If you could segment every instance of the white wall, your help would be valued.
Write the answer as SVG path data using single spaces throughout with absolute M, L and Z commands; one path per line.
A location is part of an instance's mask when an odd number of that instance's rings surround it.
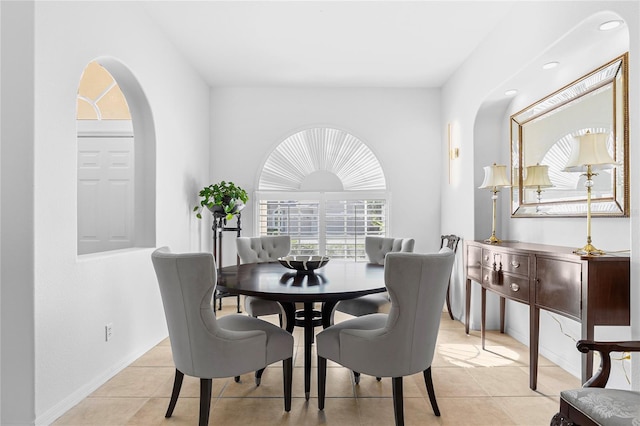
M 532 2 L 517 5 L 503 23 L 489 36 L 443 88 L 442 122 L 456 122 L 458 129 L 458 141 L 461 151 L 456 185 L 443 185 L 442 230 L 457 226 L 465 238 L 478 239 L 485 238 L 486 230 L 477 225 L 479 220 L 490 224 L 492 210 L 478 200 L 485 195 L 484 191 L 476 189 L 488 156 L 503 164 L 509 164 L 509 131 L 508 118 L 511 113 L 562 87 L 557 81 L 545 83 L 541 77 L 539 86 L 521 96 L 508 109 L 500 109 L 485 100 L 499 88 L 586 18 L 603 10 L 610 10 L 620 15 L 628 25 L 630 38 L 630 70 L 636 69 L 639 35 L 638 2 Z M 638 337 L 640 324 L 638 277 L 640 258 L 637 248 L 638 230 L 638 202 L 634 196 L 634 179 L 640 154 L 631 136 L 630 146 L 631 219 L 596 218 L 593 222 L 593 241 L 610 250 L 636 248 L 632 252 L 632 326 L 631 333 Z M 504 238 L 559 245 L 581 247 L 584 243 L 586 231 L 585 219 L 566 218 L 548 219 L 511 219 L 508 204 L 504 201 L 500 210 L 498 230 Z M 577 375 L 579 362 L 574 342 L 564 334 L 556 320 L 544 312 L 541 316 L 541 353 Z M 524 342 L 528 343 L 528 310 L 518 303 L 509 303 L 507 315 L 508 332 Z M 563 75 L 566 84 L 620 54 L 613 52 L 592 52 L 594 63 L 583 63 L 584 69 L 568 70 L 575 76 Z M 630 134 L 636 134 L 638 127 L 637 73 L 630 73 Z M 476 329 L 479 325 L 479 291 L 474 284 L 471 323 Z M 595 331 L 598 338 L 620 337 L 621 333 L 629 337 L 629 332 L 601 328 Z M 579 337 L 578 324 L 560 317 L 564 332 Z M 456 294 L 464 295 L 462 278 L 454 283 Z M 495 136 L 496 125 L 502 128 L 498 139 L 488 140 L 487 135 Z M 460 312 L 463 296 L 455 299 L 456 312 Z M 508 199 L 508 192 L 501 195 Z M 537 34 L 527 38 L 526 34 Z M 640 385 L 636 378 L 635 385 Z
M 33 4 L 13 2 L 1 2 L 2 13 L 0 26 L 2 41 L 0 52 L 2 59 L 1 101 L 2 125 L 0 129 L 1 147 L 1 203 L 0 241 L 2 256 L 0 267 L 0 275 L 2 299 L 1 314 L 1 378 L 2 416 L 0 424 L 19 424 L 23 418 L 33 419 L 35 407 L 33 395 L 35 383 L 34 376 L 34 307 L 33 266 L 34 260 L 33 239 L 34 183 L 33 176 L 34 128 L 33 81 L 34 59 L 32 54 L 34 45 Z M 22 44 L 12 44 L 10 40 L 20 40 Z
M 271 151 L 288 136 L 303 129 L 318 126 L 336 127 L 351 133 L 367 145 L 377 157 L 383 168 L 392 200 L 390 215 L 389 235 L 416 238 L 416 251 L 430 251 L 439 248 L 440 234 L 439 188 L 438 184 L 441 168 L 442 141 L 439 110 L 440 98 L 438 90 L 404 89 L 280 89 L 227 88 L 211 90 L 211 129 L 212 141 L 210 182 L 202 182 L 202 186 L 222 180 L 232 180 L 253 195 L 263 165 Z M 251 199 L 243 212 L 243 236 L 253 235 L 253 203 Z M 223 256 L 224 263 L 235 262 L 235 247 L 230 245 Z M 211 238 L 211 231 L 207 229 L 206 238 Z M 211 219 L 206 216 L 206 222 L 209 227 Z
M 166 336 L 166 327 L 158 290 L 150 259 L 151 249 L 132 249 L 101 255 L 76 256 L 76 149 L 75 97 L 81 73 L 87 63 L 98 57 L 111 57 L 125 65 L 137 79 L 149 103 L 155 126 L 156 146 L 156 245 L 168 245 L 179 252 L 198 248 L 201 229 L 189 209 L 195 202 L 196 182 L 206 179 L 209 173 L 208 154 L 209 88 L 138 8 L 136 4 L 91 2 L 38 2 L 35 7 L 35 49 L 14 39 L 24 57 L 35 57 L 34 138 L 30 141 L 35 150 L 29 165 L 35 171 L 34 186 L 19 194 L 18 203 L 32 191 L 35 216 L 11 243 L 24 242 L 33 246 L 32 271 L 35 280 L 23 284 L 34 291 L 35 333 L 35 417 L 38 423 L 48 423 L 72 406 L 116 372 Z M 104 325 L 113 323 L 114 338 L 107 343 L 104 338 Z M 23 416 L 15 423 L 32 424 L 35 419 Z M 32 210 L 27 202 L 21 206 L 27 219 Z M 2 207 L 13 201 L 3 190 Z M 3 401 L 3 416 L 13 409 Z M 16 172 L 12 180 L 21 181 Z M 19 385 L 20 380 L 6 385 Z M 28 153 L 29 143 L 23 150 Z

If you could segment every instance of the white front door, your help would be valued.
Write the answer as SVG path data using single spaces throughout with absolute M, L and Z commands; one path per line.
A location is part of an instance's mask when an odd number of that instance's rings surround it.
M 130 136 L 78 136 L 78 255 L 132 247 L 134 240 L 134 137 Z

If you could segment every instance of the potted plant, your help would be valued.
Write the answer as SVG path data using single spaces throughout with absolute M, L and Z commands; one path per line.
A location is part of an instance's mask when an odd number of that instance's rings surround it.
M 246 191 L 232 182 L 221 181 L 220 183 L 207 186 L 200 190 L 199 195 L 201 198 L 199 205 L 195 206 L 193 210 L 195 211 L 198 218 L 202 218 L 201 213 L 202 208 L 206 207 L 216 216 L 225 216 L 226 220 L 232 219 L 234 215 L 240 212 L 248 200 L 248 195 Z

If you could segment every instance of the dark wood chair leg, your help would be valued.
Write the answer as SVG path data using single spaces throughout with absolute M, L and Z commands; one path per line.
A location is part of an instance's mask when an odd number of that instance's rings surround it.
M 355 371 L 353 371 L 355 384 L 359 384 L 360 382 L 360 373 Z
M 199 426 L 208 426 L 210 407 L 211 399 L 212 383 L 212 379 L 206 379 L 200 378 L 200 403 Z
M 454 320 L 454 316 L 453 316 L 451 308 L 450 291 L 450 283 L 447 288 L 446 295 L 446 304 L 448 312 L 449 315 L 451 320 Z
M 167 412 L 166 411 L 165 417 L 167 418 L 171 417 L 178 399 L 181 388 L 183 382 L 184 374 L 177 369 L 176 368 L 175 373 L 174 383 L 171 397 Z
M 558 412 L 553 417 L 550 423 L 550 426 L 574 426 L 573 422 L 565 418 L 562 414 Z
M 256 371 L 255 374 L 255 380 L 256 386 L 260 386 L 261 380 L 262 375 L 265 369 L 266 368 L 262 368 L 262 369 Z
M 325 402 L 326 380 L 326 370 L 327 362 L 326 358 L 321 358 L 323 357 L 318 356 L 317 360 L 318 368 L 317 366 L 318 382 L 318 406 L 319 410 L 323 410 Z
M 392 386 L 393 396 L 394 410 L 395 422 L 396 426 L 404 426 L 403 403 L 403 377 L 393 377 L 392 380 Z
M 240 306 L 240 295 L 237 295 L 237 313 L 241 313 L 242 312 Z
M 292 357 L 287 359 L 283 360 L 283 372 L 284 394 L 284 399 L 285 411 L 288 412 L 291 410 L 292 394 Z
M 425 382 L 428 394 L 435 416 L 440 416 L 440 412 L 437 404 L 434 387 L 433 385 L 431 367 L 430 367 L 423 371 L 423 373 Z
M 240 376 L 235 376 L 234 379 L 235 382 L 238 383 L 240 382 Z

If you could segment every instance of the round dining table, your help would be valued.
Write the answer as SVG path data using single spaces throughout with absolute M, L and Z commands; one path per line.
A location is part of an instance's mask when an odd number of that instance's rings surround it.
M 327 265 L 312 272 L 300 272 L 287 268 L 278 262 L 260 263 L 251 263 L 220 268 L 218 272 L 218 288 L 233 294 L 258 297 L 279 302 L 282 306 L 285 314 L 287 331 L 292 332 L 296 321 L 296 313 L 295 302 L 301 302 L 305 306 L 301 314 L 303 320 L 305 357 L 304 361 L 305 381 L 305 398 L 309 400 L 311 368 L 311 348 L 314 338 L 314 303 L 322 303 L 321 323 L 324 328 L 331 326 L 333 311 L 339 301 L 386 291 L 384 280 L 384 266 L 362 262 L 331 260 Z

